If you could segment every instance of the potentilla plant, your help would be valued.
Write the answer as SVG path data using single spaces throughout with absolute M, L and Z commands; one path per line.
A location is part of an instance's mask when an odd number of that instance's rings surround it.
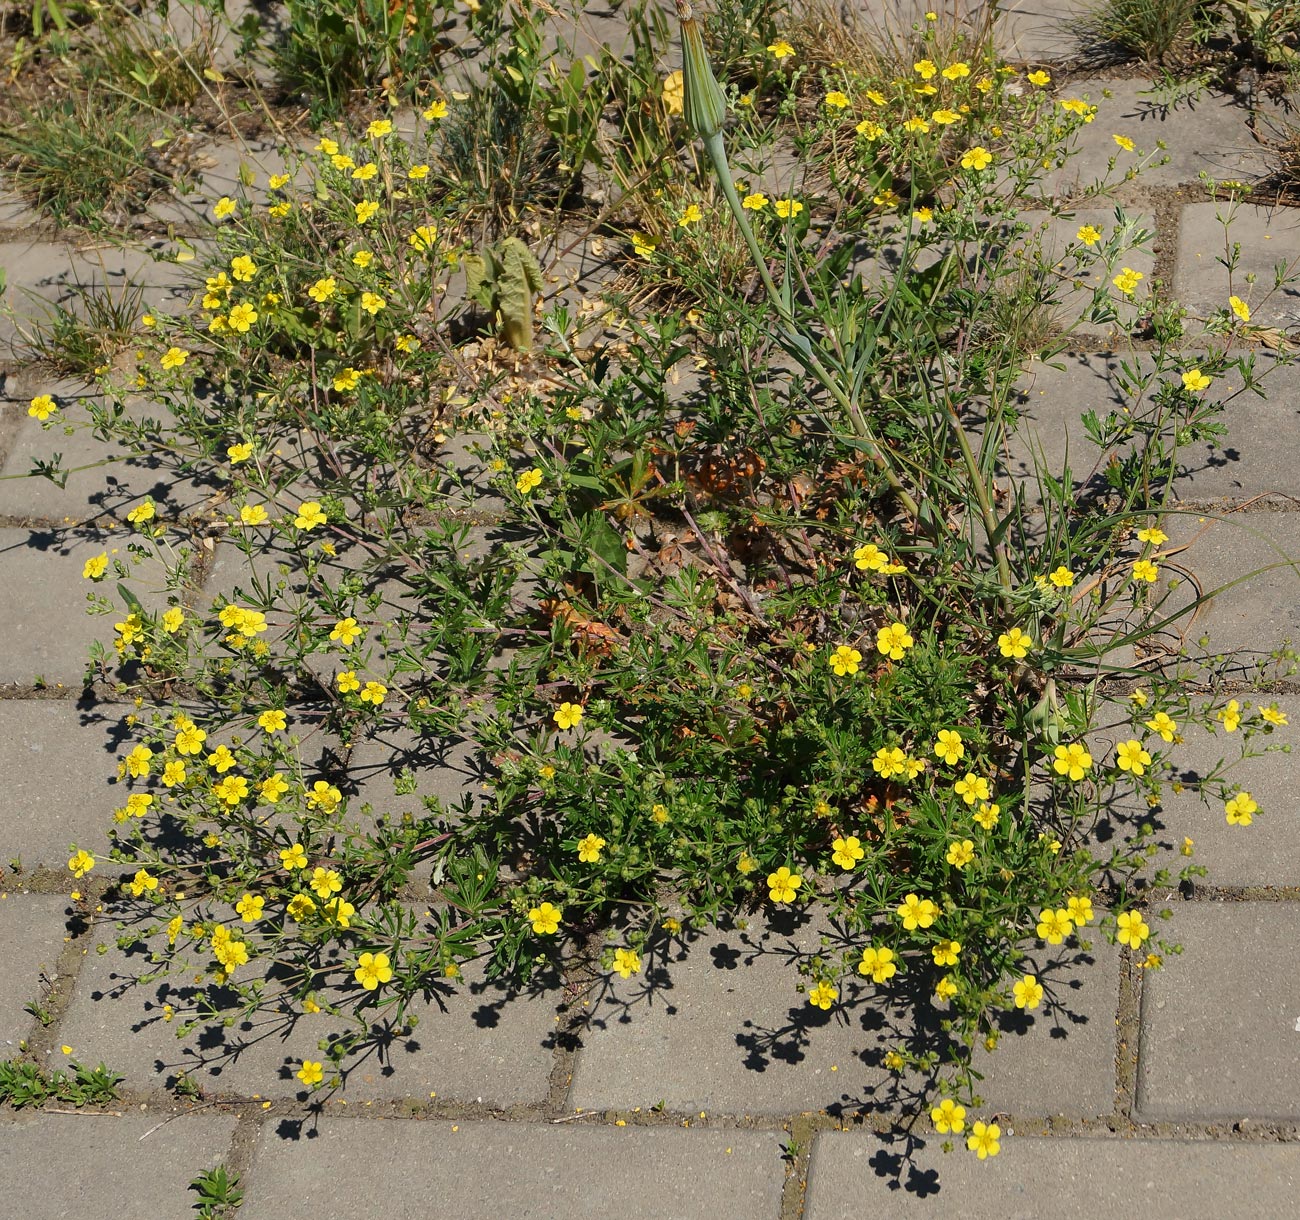
M 1208 320 L 1202 354 L 1172 349 L 1191 322 L 1124 261 L 1146 236 L 1119 211 L 1111 231 L 1083 224 L 1067 247 L 1079 275 L 1105 271 L 1075 324 L 1118 325 L 1134 302 L 1154 321 L 1154 347 L 1124 367 L 1130 410 L 1085 422 L 1093 442 L 1117 458 L 1087 487 L 1039 460 L 1036 481 L 1009 479 L 1004 456 L 1022 434 L 1013 391 L 1027 352 L 1063 348 L 1064 281 L 1017 205 L 1048 158 L 1014 126 L 1045 110 L 1061 114 L 1059 137 L 1100 116 L 1047 97 L 1041 78 L 1013 92 L 1004 64 L 921 61 L 906 81 L 842 81 L 821 100 L 805 150 L 811 186 L 775 199 L 736 190 L 727 153 L 729 107 L 684 7 L 682 117 L 704 143 L 716 194 L 697 184 L 701 225 L 727 226 L 753 260 L 750 283 L 683 271 L 682 293 L 698 302 L 622 308 L 623 340 L 593 352 L 567 307 L 547 314 L 536 383 L 471 378 L 447 327 L 441 244 L 458 224 L 425 195 L 382 121 L 358 142 L 321 140 L 319 184 L 300 196 L 286 179 L 265 221 L 232 198 L 194 316 L 154 322 L 143 343 L 144 384 L 167 401 L 196 466 L 219 471 L 230 507 L 204 526 L 198 552 L 237 551 L 248 574 L 198 595 L 174 555 L 175 606 L 159 611 L 130 596 L 114 640 L 120 688 L 140 701 L 121 763 L 116 859 L 129 861 L 123 938 L 146 937 L 164 962 L 205 981 L 173 1014 L 180 1034 L 243 1012 L 287 1024 L 323 1008 L 352 1022 L 320 1051 L 304 1037 L 298 1074 L 306 1090 L 336 1087 L 381 1020 L 401 1026 L 420 998 L 477 959 L 512 979 L 603 936 L 593 967 L 629 979 L 668 941 L 725 916 L 816 907 L 832 931 L 798 962 L 792 984 L 819 1010 L 850 1002 L 848 981 L 937 1011 L 942 1039 L 890 1048 L 883 1062 L 937 1090 L 932 1119 L 983 1158 L 999 1151 L 992 1115 L 966 1130 L 966 1106 L 980 1102 L 973 1050 L 996 1041 L 997 1014 L 1044 1003 L 1032 956 L 1106 935 L 1151 970 L 1171 951 L 1145 901 L 1150 887 L 1200 875 L 1196 860 L 1149 868 L 1161 842 L 1150 824 L 1188 724 L 1212 726 L 1248 756 L 1276 747 L 1287 718 L 1275 705 L 1205 696 L 1213 671 L 1138 666 L 1128 654 L 1193 611 L 1166 547 L 1180 448 L 1221 434 L 1211 389 L 1230 369 L 1254 386 L 1245 298 Z M 491 778 L 486 790 L 397 819 L 357 801 L 327 755 L 383 729 L 437 746 L 468 738 Z M 454 403 L 480 430 L 478 499 L 419 448 L 430 403 Z M 1260 808 L 1225 762 L 1200 787 L 1244 834 Z M 136 509 L 134 552 L 170 544 L 151 513 Z M 379 457 L 396 472 L 383 497 L 348 471 Z M 104 555 L 86 578 L 130 585 L 131 557 Z M 676 234 L 631 261 L 655 285 Z M 991 300 L 1019 319 L 1054 310 L 1048 324 L 989 325 Z M 883 249 L 894 235 L 886 267 L 854 266 L 863 241 Z M 472 526 L 489 511 L 506 543 L 488 546 Z M 294 454 L 329 452 L 324 484 Z M 69 868 L 82 879 L 97 861 L 74 845 Z

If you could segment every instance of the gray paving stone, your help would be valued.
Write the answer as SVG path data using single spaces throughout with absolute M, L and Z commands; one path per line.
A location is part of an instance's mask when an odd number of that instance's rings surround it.
M 479 804 L 490 776 L 483 770 L 475 748 L 468 742 L 451 742 L 436 738 L 422 738 L 400 728 L 384 725 L 356 742 L 348 762 L 348 775 L 356 790 L 350 806 L 355 812 L 365 802 L 373 804 L 375 815 L 399 819 L 408 813 L 418 818 L 429 816 L 423 797 L 437 798 L 445 807 L 459 805 L 466 796 Z M 414 790 L 398 794 L 396 784 L 407 770 L 414 779 Z
M 1300 258 L 1300 210 L 1244 204 L 1235 206 L 1225 202 L 1188 204 L 1182 209 L 1174 297 L 1195 314 L 1206 316 L 1226 310 L 1230 293 L 1241 297 L 1250 306 L 1252 325 L 1292 328 L 1300 324 L 1300 286 L 1293 282 L 1277 288 L 1275 268 L 1282 264 L 1284 277 L 1295 276 Z M 1232 242 L 1240 245 L 1240 255 L 1229 286 L 1229 273 L 1222 261 L 1230 257 Z M 1232 217 L 1227 239 L 1217 216 Z M 1252 273 L 1257 278 L 1253 286 L 1245 278 Z
M 1158 838 L 1165 846 L 1156 861 L 1176 872 L 1190 860 L 1178 854 L 1184 837 L 1193 838 L 1195 851 L 1190 861 L 1209 868 L 1203 883 L 1213 886 L 1295 885 L 1300 877 L 1300 844 L 1294 831 L 1295 754 L 1274 751 L 1241 761 L 1242 732 L 1212 734 L 1197 725 L 1185 725 L 1179 730 L 1185 741 L 1171 749 L 1177 779 L 1190 787 L 1179 795 L 1166 784 L 1160 810 L 1143 812 L 1158 828 Z M 1203 802 L 1190 788 L 1215 771 L 1222 759 L 1233 766 L 1223 779 L 1250 792 L 1261 808 L 1249 827 L 1228 825 L 1222 801 Z M 1288 717 L 1289 725 L 1255 737 L 1248 747 L 1255 753 L 1268 746 L 1295 745 L 1300 716 L 1300 699 L 1290 696 L 1237 694 L 1238 701 L 1251 707 L 1244 713 L 1248 721 L 1258 722 L 1258 707 L 1275 703 Z M 1220 706 L 1228 701 L 1225 695 L 1217 701 Z
M 1009 60 L 1036 63 L 1064 60 L 1074 55 L 1078 48 L 1074 32 L 1078 17 L 1092 6 L 1089 0 L 1061 0 L 1058 4 L 1047 0 L 1008 0 L 999 7 L 999 17 L 995 32 L 996 45 Z M 972 5 L 971 8 L 982 8 L 986 5 Z
M 118 949 L 116 928 L 106 923 L 97 930 L 96 941 L 108 944 L 108 952 L 87 951 L 75 996 L 60 1028 L 60 1037 L 85 1055 L 113 1063 L 139 1089 L 172 1087 L 181 1071 L 205 1089 L 218 1094 L 283 1098 L 306 1097 L 308 1092 L 294 1076 L 304 1058 L 321 1059 L 320 1042 L 346 1027 L 327 1013 L 303 1015 L 292 1021 L 268 1010 L 227 1030 L 208 1024 L 183 1041 L 163 1018 L 162 1005 L 169 1003 L 176 1008 L 178 1024 L 205 988 L 195 984 L 195 976 L 209 961 L 200 954 L 189 954 L 190 968 L 141 982 L 158 969 L 149 952 L 165 939 Z M 502 1106 L 546 1100 L 561 998 L 557 976 L 544 969 L 520 992 L 486 982 L 480 970 L 468 968 L 454 987 L 442 979 L 430 979 L 427 1001 L 416 1001 L 411 1010 L 420 1020 L 408 1038 L 394 1033 L 381 1053 L 373 1049 L 348 1072 L 345 1095 L 351 1104 L 375 1099 L 410 1098 L 482 1103 Z M 352 963 L 369 941 L 338 954 L 329 949 L 322 962 Z M 332 1003 L 329 987 L 314 991 L 322 1004 Z M 350 969 L 340 973 L 355 994 Z M 241 977 L 254 977 L 256 966 L 242 968 Z
M 178 248 L 176 243 L 152 238 L 143 244 L 127 247 L 104 244 L 76 247 L 57 241 L 27 240 L 0 242 L 0 266 L 7 270 L 8 286 L 4 301 L 7 310 L 0 312 L 0 355 L 6 354 L 13 344 L 21 349 L 21 336 L 30 333 L 34 324 L 47 316 L 55 303 L 77 312 L 79 289 L 110 295 L 114 301 L 132 301 L 134 287 L 143 286 L 140 311 L 175 312 L 190 296 L 191 271 L 171 260 Z M 7 317 L 11 308 L 14 318 Z
M 55 896 L 9 893 L 0 898 L 0 976 L 6 980 L 0 992 L 0 1059 L 18 1054 L 18 1044 L 35 1025 L 34 1018 L 23 1010 L 28 1003 L 43 998 L 42 973 L 51 981 L 57 978 L 58 959 L 64 947 L 70 908 L 65 900 Z M 0 860 L 8 861 L 7 853 L 0 851 Z
M 1105 491 L 1105 467 L 1113 450 L 1098 448 L 1088 437 L 1081 417 L 1092 410 L 1103 423 L 1111 413 L 1140 422 L 1153 418 L 1157 380 L 1144 392 L 1133 386 L 1126 368 L 1145 376 L 1154 365 L 1143 353 L 1064 353 L 1051 364 L 1034 362 L 1020 379 L 1015 404 L 1023 417 L 1019 434 L 1012 439 L 1006 471 L 1013 479 L 1033 481 L 1034 453 L 1041 453 L 1051 474 L 1059 477 L 1069 463 L 1075 489 L 1095 494 Z M 1219 420 L 1229 431 L 1217 442 L 1201 441 L 1181 446 L 1175 493 L 1179 498 L 1203 501 L 1265 498 L 1288 501 L 1295 488 L 1292 455 L 1300 446 L 1300 366 L 1259 361 L 1256 373 L 1265 396 L 1245 391 L 1241 373 L 1231 369 L 1202 394 L 1205 402 L 1224 404 Z M 1191 357 L 1165 379 L 1176 382 L 1181 372 L 1194 366 Z
M 226 1158 L 238 1118 L 209 1112 L 183 1116 L 162 1124 L 165 1115 L 152 1113 L 115 1116 L 32 1114 L 0 1122 L 0 1180 L 5 1183 L 5 1210 L 30 1220 L 63 1220 L 90 1212 L 128 1217 L 167 1217 L 188 1214 L 194 1195 L 188 1191 L 190 1181 Z
M 7 589 L 8 637 L 0 661 L 0 682 L 30 684 L 38 675 L 48 683 L 81 687 L 92 641 L 102 641 L 110 650 L 116 614 L 87 615 L 86 594 L 92 583 L 81 576 L 86 559 L 116 548 L 126 551 L 127 531 L 74 531 L 42 527 L 38 528 L 0 528 L 0 587 Z M 168 604 L 163 566 L 149 559 L 135 567 L 131 587 L 144 606 L 155 610 Z M 113 585 L 107 580 L 95 589 L 119 604 Z
M 705 933 L 666 962 L 660 957 L 626 982 L 611 976 L 592 1000 L 570 1094 L 572 1104 L 588 1109 L 653 1105 L 662 1100 L 670 1109 L 740 1114 L 785 1114 L 806 1110 L 895 1112 L 913 1103 L 909 1086 L 883 1066 L 883 1053 L 897 1045 L 931 1049 L 943 1043 L 929 989 L 935 980 L 922 968 L 906 991 L 857 986 L 856 977 L 840 982 L 841 997 L 829 1013 L 815 1009 L 794 989 L 799 979 L 789 960 L 792 951 L 816 949 L 819 938 L 810 921 L 791 931 L 753 926 L 747 932 Z M 987 1094 L 1014 1113 L 1111 1113 L 1114 1105 L 1114 1016 L 1118 982 L 1112 955 L 1098 947 L 1088 960 L 1060 968 L 1040 967 L 1062 1009 L 1045 1008 L 1034 1020 L 1009 1018 L 998 1054 L 980 1059 Z
M 0 227 L 11 230 L 21 230 L 40 223 L 41 218 L 38 213 L 31 209 L 19 194 L 5 187 L 3 178 L 0 178 Z
M 1078 1137 L 1052 1139 L 1014 1136 L 1004 1127 L 998 1157 L 981 1162 L 953 1136 L 960 1149 L 947 1156 L 940 1150 L 944 1137 L 929 1134 L 919 1140 L 854 1133 L 819 1134 L 814 1145 L 804 1216 L 809 1220 L 857 1220 L 866 1213 L 905 1218 L 960 1216 L 992 1220 L 1092 1220 L 1099 1215 L 1139 1215 L 1145 1220 L 1219 1220 L 1229 1217 L 1292 1215 L 1300 1174 L 1300 1145 L 1291 1144 Z
M 1249 1118 L 1300 1119 L 1300 1098 L 1293 1087 L 1300 1067 L 1300 978 L 1289 966 L 1300 929 L 1300 911 L 1291 903 L 1250 902 L 1234 903 L 1176 903 L 1172 920 L 1152 929 L 1183 946 L 1183 953 L 1144 977 L 1135 1113 L 1143 1119 L 1230 1120 Z
M 594 1218 L 608 1216 L 613 1192 L 629 1201 L 639 1220 L 777 1220 L 785 1172 L 778 1133 L 599 1126 L 403 1120 L 325 1120 L 313 1127 L 266 1124 L 258 1138 L 243 1216 L 248 1220 L 279 1220 L 294 1215 L 309 1197 L 313 1220 L 348 1220 L 373 1213 L 378 1185 L 382 1183 L 384 1213 L 404 1218 L 427 1215 L 431 1199 L 454 1198 L 456 1220 L 499 1220 L 502 1214 L 535 1220 L 552 1217 Z M 365 1167 L 365 1172 L 338 1172 L 343 1163 Z
M 66 522 L 113 520 L 123 523 L 127 512 L 146 497 L 153 497 L 160 517 L 174 518 L 191 514 L 220 497 L 221 474 L 201 479 L 183 473 L 167 444 L 171 417 L 166 407 L 136 399 L 127 404 L 128 415 L 137 422 L 149 420 L 159 423 L 158 448 L 154 453 L 135 455 L 118 443 L 94 438 L 88 406 L 100 400 L 96 394 L 76 385 L 71 397 L 62 391 L 68 383 L 49 383 L 27 376 L 6 387 L 0 397 L 0 435 L 9 434 L 0 463 L 0 516 Z M 44 425 L 27 414 L 29 402 L 37 394 L 51 394 L 61 409 Z M 58 453 L 60 469 L 70 472 L 63 487 L 45 477 L 28 477 L 37 461 L 51 462 Z
M 25 866 L 65 869 L 71 843 L 100 857 L 108 851 L 114 810 L 124 804 L 128 789 L 116 780 L 118 761 L 129 750 L 130 731 L 123 722 L 131 707 L 80 700 L 0 700 L 0 782 L 13 799 L 12 809 L 0 832 L 0 859 L 20 858 Z M 102 858 L 96 864 L 96 873 L 115 872 L 118 866 Z
M 1173 632 L 1185 637 L 1190 646 L 1197 646 L 1204 637 L 1214 653 L 1236 653 L 1231 672 L 1248 680 L 1272 676 L 1272 669 L 1258 670 L 1272 651 L 1300 638 L 1300 513 L 1260 511 L 1210 514 L 1192 512 L 1171 514 L 1165 527 L 1171 539 L 1160 552 L 1170 555 L 1162 580 L 1181 580 L 1166 605 L 1170 613 L 1190 605 L 1197 589 L 1182 573 L 1193 573 L 1204 595 L 1216 593 L 1195 617 L 1185 617 L 1173 625 Z
M 1246 125 L 1250 112 L 1233 98 L 1210 94 L 1170 107 L 1152 96 L 1152 84 L 1142 79 L 1072 81 L 1060 90 L 1061 97 L 1086 99 L 1099 108 L 1094 120 L 1082 128 L 1073 147 L 1075 151 L 1064 167 L 1045 176 L 1043 190 L 1061 196 L 1071 196 L 1101 180 L 1114 186 L 1123 183 L 1129 170 L 1144 165 L 1135 182 L 1145 188 L 1198 184 L 1202 171 L 1219 180 L 1253 181 L 1269 172 L 1266 149 L 1253 138 Z M 1137 148 L 1132 153 L 1122 150 L 1112 137 L 1117 134 L 1133 140 Z M 1162 152 L 1157 143 L 1162 140 L 1168 145 Z

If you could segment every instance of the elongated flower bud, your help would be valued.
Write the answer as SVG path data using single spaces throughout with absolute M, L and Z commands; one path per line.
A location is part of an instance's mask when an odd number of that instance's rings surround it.
M 686 0 L 677 0 L 683 55 L 683 112 L 686 123 L 697 135 L 707 140 L 722 133 L 726 114 L 725 98 L 712 70 L 704 44 L 700 27 L 694 18 L 691 4 Z

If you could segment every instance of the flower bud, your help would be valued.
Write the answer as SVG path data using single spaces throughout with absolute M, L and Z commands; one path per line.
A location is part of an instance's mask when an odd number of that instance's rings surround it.
M 726 113 L 725 98 L 712 70 L 704 44 L 700 27 L 693 17 L 693 10 L 688 0 L 676 0 L 681 32 L 683 57 L 683 112 L 686 123 L 700 137 L 707 139 L 719 135 L 723 129 Z

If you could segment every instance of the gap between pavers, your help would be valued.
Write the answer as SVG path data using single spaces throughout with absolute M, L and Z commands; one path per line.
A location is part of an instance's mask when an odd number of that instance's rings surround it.
M 1223 201 L 1189 204 L 1182 208 L 1177 263 L 1174 281 L 1174 298 L 1194 315 L 1210 316 L 1228 310 L 1230 293 L 1239 296 L 1251 307 L 1251 325 L 1291 329 L 1300 324 L 1300 283 L 1294 282 L 1275 289 L 1275 266 L 1282 264 L 1291 278 L 1300 272 L 1300 209 Z M 1228 269 L 1221 260 L 1227 259 L 1235 243 L 1241 248 L 1230 285 Z M 1232 218 L 1227 237 L 1218 217 Z M 1254 284 L 1246 282 L 1249 275 L 1257 277 Z
M 916 1106 L 918 1081 L 896 1077 L 882 1062 L 888 1049 L 930 1050 L 943 1043 L 937 1024 L 947 1009 L 933 1000 L 932 988 L 941 971 L 914 960 L 911 976 L 877 988 L 854 976 L 840 983 L 841 996 L 828 1013 L 814 1007 L 797 991 L 796 954 L 818 950 L 827 927 L 802 913 L 739 930 L 711 931 L 647 956 L 642 973 L 624 981 L 611 976 L 589 997 L 570 1096 L 571 1105 L 585 1109 L 648 1107 L 663 1101 L 670 1110 L 746 1114 L 778 1114 L 823 1110 L 833 1114 L 906 1112 Z M 987 1075 L 979 1091 L 1005 1110 L 1023 1115 L 1107 1115 L 1114 1111 L 1115 1017 L 1119 983 L 1114 952 L 1095 935 L 1088 955 L 1068 946 L 1035 966 L 1050 994 L 1038 1014 L 1008 1016 L 997 1055 L 980 1054 L 976 1066 Z
M 165 1122 L 166 1113 L 122 1115 L 36 1113 L 0 1122 L 0 1179 L 4 1184 L 4 1211 L 27 1220 L 65 1220 L 70 1216 L 169 1217 L 191 1214 L 195 1196 L 188 1191 L 191 1181 L 227 1158 L 238 1118 L 214 1113 L 186 1114 Z
M 82 576 L 85 561 L 102 553 L 124 552 L 132 535 L 123 530 L 74 530 L 50 527 L 28 528 L 0 527 L 0 586 L 7 591 L 7 644 L 0 658 L 0 682 L 27 685 L 39 679 L 53 686 L 82 687 L 93 641 L 103 642 L 112 656 L 113 624 L 129 613 L 116 594 L 116 579 L 109 578 L 97 586 Z M 179 600 L 179 593 L 168 593 L 162 564 L 151 558 L 136 566 L 129 584 L 145 608 L 158 611 Z M 91 589 L 116 604 L 112 613 L 88 615 L 86 595 Z
M 139 1090 L 172 1088 L 181 1072 L 211 1094 L 307 1100 L 311 1093 L 294 1076 L 304 1058 L 327 1061 L 320 1043 L 347 1026 L 326 1012 L 293 1016 L 271 1010 L 240 1019 L 229 1030 L 214 1022 L 179 1040 L 175 1031 L 198 999 L 215 986 L 208 977 L 195 981 L 212 960 L 197 946 L 184 956 L 192 968 L 157 976 L 151 953 L 165 938 L 118 948 L 114 924 L 100 924 L 87 944 L 76 991 L 60 1028 L 59 1037 L 90 1059 L 101 1059 L 126 1075 L 129 1087 Z M 480 967 L 466 966 L 461 980 L 429 979 L 427 997 L 411 1005 L 419 1025 L 407 1036 L 395 1034 L 355 1062 L 348 1075 L 345 1096 L 351 1104 L 373 1100 L 410 1099 L 506 1106 L 545 1102 L 560 1026 L 561 990 L 558 975 L 543 968 L 526 987 L 515 990 L 486 980 Z M 356 954 L 375 945 L 362 942 L 326 949 L 320 966 L 335 965 L 351 997 L 360 990 L 351 981 Z M 322 1006 L 338 1000 L 341 994 L 322 984 L 313 991 Z M 247 980 L 258 975 L 257 957 L 239 972 Z M 271 995 L 282 976 L 272 964 L 264 977 L 272 977 Z M 385 1020 L 383 1009 L 370 1012 L 374 1030 Z M 165 1021 L 164 1004 L 176 1008 L 175 1023 Z
M 1290 1144 L 1115 1138 L 1041 1138 L 1016 1136 L 1003 1125 L 1000 1154 L 982 1162 L 964 1147 L 965 1135 L 834 1133 L 821 1133 L 814 1143 L 804 1214 L 805 1220 L 860 1220 L 861 1216 L 969 1218 L 973 1220 L 1093 1220 L 1100 1215 L 1133 1215 L 1148 1220 L 1223 1220 L 1228 1217 L 1281 1217 L 1293 1214 L 1300 1180 L 1300 1145 Z M 946 1156 L 941 1147 L 947 1137 L 958 1147 Z
M 454 1199 L 456 1220 L 500 1220 L 501 1216 L 596 1218 L 621 1208 L 641 1220 L 778 1220 L 785 1174 L 780 1133 L 599 1126 L 417 1120 L 325 1119 L 319 1121 L 267 1123 L 258 1137 L 241 1220 L 281 1220 L 310 1213 L 313 1220 L 349 1220 L 374 1215 L 381 1197 L 384 1214 L 411 1218 L 447 1208 L 439 1200 Z
M 1169 922 L 1151 918 L 1152 931 L 1184 946 L 1180 956 L 1168 956 L 1162 970 L 1144 972 L 1135 1116 L 1142 1120 L 1174 1119 L 1197 1122 L 1251 1119 L 1300 1120 L 1300 1097 L 1295 1086 L 1300 1070 L 1300 978 L 1292 966 L 1300 933 L 1300 906 L 1286 902 L 1176 902 Z
M 43 974 L 51 984 L 58 978 L 58 961 L 68 937 L 80 922 L 73 914 L 67 900 L 56 896 L 0 891 L 0 977 L 5 981 L 0 990 L 0 1058 L 11 1058 L 19 1053 L 19 1043 L 35 1025 L 35 1017 L 24 1009 L 30 1002 L 43 1000 L 47 990 L 40 979 Z

